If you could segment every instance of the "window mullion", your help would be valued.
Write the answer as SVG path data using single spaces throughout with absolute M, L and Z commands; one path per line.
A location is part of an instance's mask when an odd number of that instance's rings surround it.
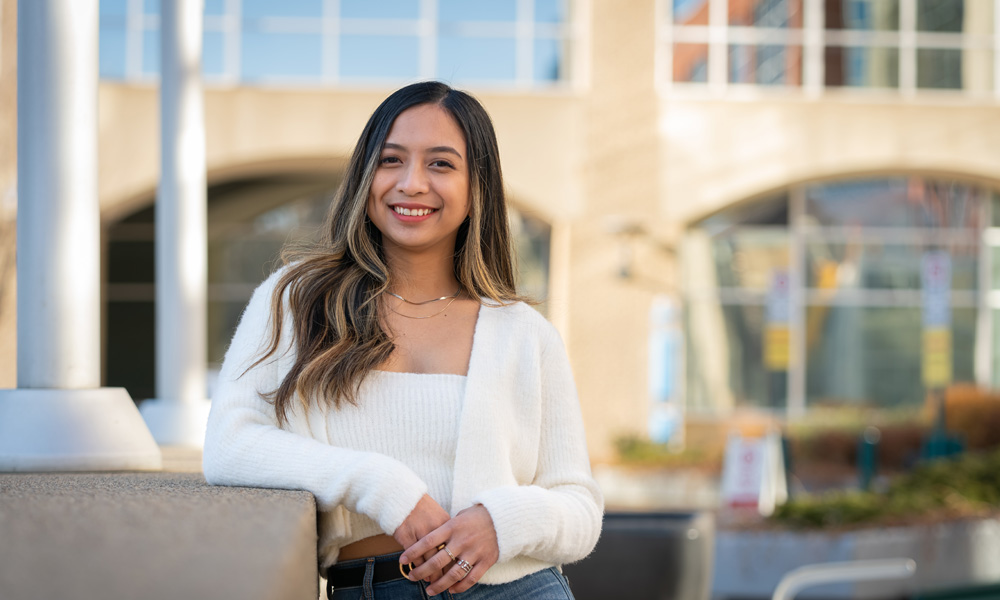
M 126 56 L 125 67 L 126 79 L 132 80 L 141 79 L 143 75 L 142 71 L 143 57 L 143 29 L 144 17 L 142 0 L 129 0 L 126 11 Z
M 224 58 L 223 81 L 234 84 L 240 81 L 241 77 L 242 15 L 242 0 L 226 0 L 226 14 L 224 18 Z
M 727 87 L 728 73 L 728 0 L 710 0 L 709 29 L 709 56 L 708 77 L 709 87 L 717 93 L 724 93 Z
M 534 78 L 533 67 L 534 33 L 534 0 L 518 0 L 516 9 L 515 58 L 515 84 L 519 87 L 531 87 Z
M 339 79 L 339 57 L 341 29 L 340 22 L 340 0 L 324 0 L 323 11 L 321 17 L 321 46 L 322 50 L 321 69 L 321 78 L 324 83 L 337 83 Z
M 425 79 L 434 78 L 436 74 L 438 26 L 438 5 L 437 0 L 421 0 L 419 22 L 419 45 L 420 49 L 419 68 L 420 78 Z
M 824 23 L 823 4 L 822 0 L 806 0 L 804 7 L 804 32 L 803 55 L 804 64 L 803 83 L 803 89 L 808 96 L 816 97 L 822 93 L 824 83 L 825 73 L 823 37 Z
M 672 0 L 660 0 L 657 4 L 657 33 L 658 31 L 656 50 L 656 77 L 664 90 L 669 89 L 673 84 L 673 53 L 674 35 L 673 4 Z
M 994 350 L 993 329 L 993 307 L 990 301 L 990 292 L 993 288 L 992 269 L 993 245 L 987 232 L 991 231 L 993 194 L 988 194 L 981 207 L 980 220 L 984 227 L 979 242 L 979 259 L 978 272 L 979 286 L 974 357 L 974 372 L 976 383 L 981 386 L 989 387 L 993 385 L 991 371 Z
M 900 0 L 900 17 L 899 84 L 900 92 L 905 96 L 913 96 L 917 87 L 916 40 L 916 0 Z

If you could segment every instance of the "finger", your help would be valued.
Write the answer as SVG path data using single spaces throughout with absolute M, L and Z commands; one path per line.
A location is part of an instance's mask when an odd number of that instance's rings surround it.
M 406 548 L 404 552 L 400 557 L 400 563 L 416 562 L 413 559 L 435 554 L 437 552 L 436 548 L 447 541 L 451 530 L 446 525 L 432 531 L 422 538 Z
M 436 551 L 434 555 L 420 566 L 411 571 L 410 579 L 414 581 L 427 578 L 433 575 L 435 571 L 439 573 L 443 571 L 451 563 L 451 559 L 442 551 Z
M 478 583 L 487 570 L 492 566 L 487 559 L 478 563 L 474 563 L 473 569 L 468 574 L 455 584 L 450 587 L 448 591 L 454 594 L 465 592 L 477 583 Z
M 463 578 L 467 576 L 465 570 L 455 564 L 452 568 L 447 571 L 439 580 L 427 587 L 426 592 L 430 595 L 435 595 L 441 593 L 456 584 Z
M 436 568 L 432 569 L 431 575 L 426 577 L 422 577 L 424 582 L 431 583 L 437 580 L 442 574 L 442 570 L 447 568 L 447 564 L 441 569 Z M 432 560 L 438 553 L 438 548 L 434 548 L 427 553 L 420 559 L 422 561 L 415 566 L 420 566 Z
M 422 558 L 424 562 L 430 561 L 438 552 L 438 547 L 436 547 L 423 554 Z

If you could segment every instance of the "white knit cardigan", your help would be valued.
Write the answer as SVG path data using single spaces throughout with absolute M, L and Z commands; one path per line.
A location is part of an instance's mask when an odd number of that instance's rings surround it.
M 548 567 L 578 560 L 592 552 L 601 530 L 603 497 L 591 474 L 581 415 L 571 369 L 559 334 L 541 315 L 523 303 L 499 306 L 486 303 L 481 307 L 475 329 L 457 441 L 450 514 L 479 503 L 487 509 L 493 521 L 499 546 L 499 559 L 480 580 L 486 584 L 504 583 Z M 257 288 L 241 319 L 225 359 L 213 399 L 203 457 L 204 475 L 210 484 L 309 490 L 315 496 L 320 511 L 329 511 L 320 522 L 321 568 L 336 561 L 337 541 L 351 535 L 346 510 L 368 516 L 391 536 L 427 490 L 426 484 L 402 462 L 381 454 L 330 445 L 313 433 L 323 431 L 326 418 L 336 419 L 336 409 L 330 406 L 293 407 L 284 430 L 277 426 L 273 408 L 258 392 L 275 390 L 294 361 L 290 324 L 286 318 L 279 355 L 246 372 L 268 340 L 271 297 L 281 269 Z

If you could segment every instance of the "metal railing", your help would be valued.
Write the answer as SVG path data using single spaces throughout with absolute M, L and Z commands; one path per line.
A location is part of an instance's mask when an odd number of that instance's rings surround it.
M 806 588 L 823 584 L 890 579 L 901 579 L 910 577 L 916 572 L 916 562 L 909 558 L 838 562 L 809 565 L 792 570 L 781 579 L 772 596 L 772 600 L 790 600 L 800 591 Z

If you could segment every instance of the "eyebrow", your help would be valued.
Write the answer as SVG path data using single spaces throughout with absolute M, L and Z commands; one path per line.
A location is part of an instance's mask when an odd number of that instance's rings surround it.
M 450 153 L 456 155 L 459 159 L 463 158 L 461 154 L 455 148 L 448 146 L 436 146 L 426 150 L 431 153 Z M 408 149 L 401 145 L 387 142 L 384 146 L 385 149 L 390 149 L 402 151 L 406 151 Z

